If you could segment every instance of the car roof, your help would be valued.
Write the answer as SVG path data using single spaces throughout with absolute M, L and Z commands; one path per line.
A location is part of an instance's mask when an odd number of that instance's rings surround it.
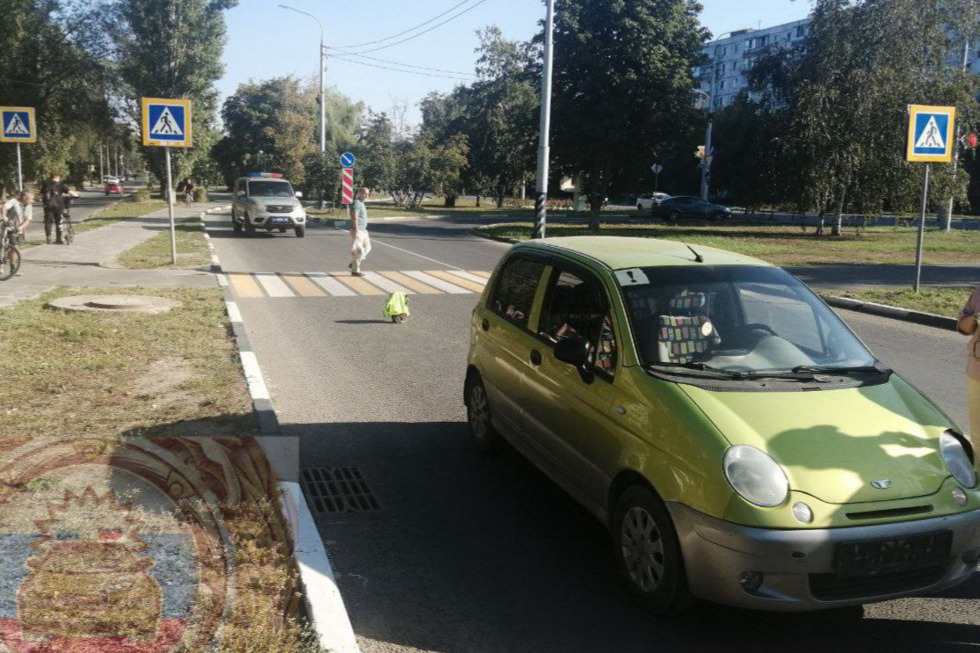
M 514 248 L 519 251 L 538 250 L 575 254 L 594 260 L 613 270 L 647 267 L 690 265 L 703 265 L 696 262 L 690 249 L 682 242 L 648 238 L 605 236 L 573 236 L 523 242 Z M 693 245 L 694 249 L 704 258 L 704 265 L 744 265 L 774 267 L 769 263 L 755 258 L 703 245 Z

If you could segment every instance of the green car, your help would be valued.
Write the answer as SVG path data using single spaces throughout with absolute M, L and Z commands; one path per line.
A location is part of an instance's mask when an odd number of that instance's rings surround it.
M 491 450 L 502 436 L 599 519 L 611 531 L 615 560 L 630 592 L 647 610 L 659 614 L 684 608 L 694 597 L 754 609 L 798 611 L 843 607 L 945 589 L 968 580 L 980 560 L 980 497 L 971 442 L 932 401 L 876 359 L 827 305 L 788 272 L 758 260 L 720 250 L 649 239 L 584 237 L 555 239 L 517 245 L 502 259 L 472 317 L 470 351 L 464 391 L 471 433 L 480 449 Z

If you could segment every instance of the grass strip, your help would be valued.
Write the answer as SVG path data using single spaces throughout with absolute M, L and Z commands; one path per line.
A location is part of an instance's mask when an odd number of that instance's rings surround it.
M 917 229 L 902 227 L 868 227 L 859 231 L 849 230 L 839 237 L 819 236 L 795 226 L 716 225 L 709 226 L 687 225 L 643 225 L 603 224 L 597 232 L 584 225 L 553 224 L 548 226 L 548 237 L 591 236 L 618 236 L 663 239 L 713 247 L 763 259 L 778 265 L 833 265 L 910 264 L 914 262 Z M 947 232 L 930 230 L 925 237 L 925 260 L 927 264 L 946 263 L 976 263 L 980 244 L 980 231 L 958 230 Z M 533 226 L 530 222 L 496 224 L 478 228 L 482 233 L 521 241 L 531 239 Z
M 149 239 L 122 253 L 117 259 L 118 264 L 130 269 L 191 268 L 210 264 L 210 255 L 204 235 L 203 223 L 196 217 L 178 220 L 175 227 L 177 256 L 178 261 L 176 265 L 172 263 L 171 240 L 169 229 L 160 232 Z
M 167 207 L 166 201 L 158 200 L 151 200 L 143 202 L 121 201 L 95 214 L 84 222 L 76 223 L 74 226 L 76 233 L 88 231 L 126 220 L 140 217 Z
M 849 290 L 843 291 L 836 291 L 829 293 L 837 296 L 912 310 L 956 318 L 959 314 L 973 290 L 972 288 L 958 288 L 954 287 L 934 288 L 921 288 L 920 293 L 916 294 L 911 289 L 880 289 L 856 291 Z

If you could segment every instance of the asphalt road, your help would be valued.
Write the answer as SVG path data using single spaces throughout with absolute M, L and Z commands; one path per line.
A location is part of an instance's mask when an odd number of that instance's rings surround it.
M 658 621 L 637 610 L 619 589 L 604 528 L 513 451 L 483 458 L 468 441 L 461 394 L 469 314 L 478 299 L 476 294 L 412 295 L 410 322 L 397 327 L 380 316 L 384 296 L 315 297 L 309 277 L 293 277 L 293 290 L 263 276 L 265 287 L 287 297 L 245 297 L 258 286 L 250 273 L 330 273 L 347 268 L 348 234 L 327 227 L 311 229 L 302 241 L 287 233 L 247 238 L 232 234 L 227 215 L 209 218 L 209 230 L 225 271 L 238 274 L 237 301 L 287 435 L 300 436 L 302 468 L 357 468 L 378 507 L 369 511 L 316 514 L 363 651 L 517 652 L 750 651 L 968 651 L 980 647 L 980 577 L 952 593 L 869 606 L 862 621 L 853 616 L 757 614 L 705 604 L 684 617 Z M 956 334 L 845 312 L 845 318 L 876 353 L 931 396 L 958 422 L 965 422 L 962 362 L 964 343 Z M 373 224 L 374 248 L 365 269 L 379 271 L 491 271 L 507 247 L 470 236 L 467 226 L 434 220 Z

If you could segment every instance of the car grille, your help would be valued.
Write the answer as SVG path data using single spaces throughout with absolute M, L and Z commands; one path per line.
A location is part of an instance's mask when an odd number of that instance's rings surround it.
M 870 598 L 906 592 L 929 587 L 941 579 L 946 571 L 945 565 L 936 565 L 920 569 L 901 571 L 872 576 L 851 577 L 835 574 L 809 574 L 810 592 L 816 600 L 831 601 Z
M 266 211 L 269 213 L 288 214 L 292 212 L 293 208 L 292 206 L 272 205 L 266 206 Z

